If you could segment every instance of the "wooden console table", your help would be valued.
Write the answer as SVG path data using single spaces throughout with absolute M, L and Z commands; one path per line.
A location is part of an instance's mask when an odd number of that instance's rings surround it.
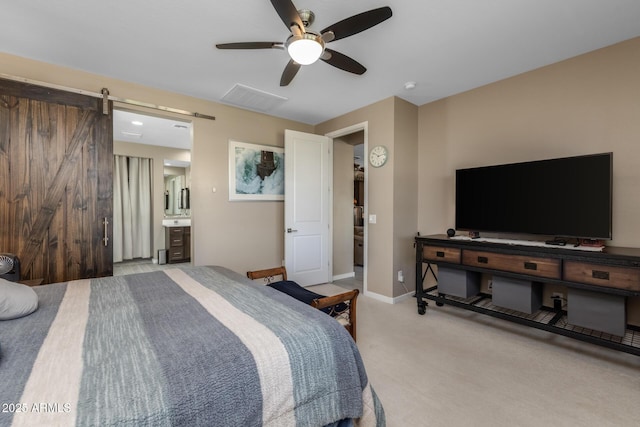
M 428 300 L 435 301 L 438 306 L 446 304 L 507 320 L 633 354 L 640 355 L 640 328 L 626 323 L 626 298 L 640 296 L 640 249 L 630 248 L 607 247 L 602 251 L 575 250 L 562 247 L 546 247 L 453 239 L 444 235 L 416 236 L 416 294 L 418 314 L 425 315 Z M 525 306 L 530 303 L 529 296 L 535 301 L 535 288 L 539 299 L 544 285 L 549 283 L 561 285 L 567 289 L 567 308 L 552 308 L 541 304 L 530 313 L 523 312 L 497 304 L 498 297 L 494 286 L 493 295 L 478 286 L 479 280 L 464 282 L 469 274 L 479 276 L 483 274 L 491 275 L 494 283 L 498 277 L 516 291 L 508 296 L 519 298 L 524 291 Z M 437 265 L 439 270 L 458 281 L 462 280 L 462 295 L 451 295 L 438 290 L 438 285 L 425 289 L 424 282 L 429 273 L 439 282 L 432 265 Z M 623 332 L 617 335 L 607 332 L 609 317 L 618 318 Z M 585 327 L 581 322 L 589 323 L 600 316 L 604 321 L 603 327 Z

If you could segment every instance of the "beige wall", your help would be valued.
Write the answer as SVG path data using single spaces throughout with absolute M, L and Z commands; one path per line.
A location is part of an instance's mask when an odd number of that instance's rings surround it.
M 405 282 L 410 292 L 413 281 L 415 256 L 412 251 L 412 240 L 417 228 L 417 214 L 415 196 L 417 173 L 416 165 L 417 145 L 417 107 L 396 98 L 391 97 L 347 114 L 317 125 L 314 132 L 318 134 L 325 134 L 341 130 L 364 122 L 368 123 L 368 149 L 382 144 L 389 149 L 389 160 L 385 166 L 378 168 L 366 167 L 367 217 L 375 213 L 377 220 L 374 225 L 365 221 L 367 251 L 365 262 L 367 291 L 389 299 L 408 293 L 397 280 L 397 271 L 401 269 L 405 272 Z
M 284 250 L 283 202 L 228 202 L 228 139 L 279 146 L 283 146 L 284 128 L 313 133 L 312 126 L 231 107 L 208 101 L 89 73 L 0 53 L 0 73 L 99 93 L 104 86 L 115 96 L 217 116 L 215 121 L 198 118 L 193 118 L 192 183 L 192 242 L 194 253 L 192 260 L 196 265 L 214 264 L 225 266 L 239 272 L 281 264 Z M 165 114 L 169 117 L 185 117 Z M 128 109 L 134 109 L 129 106 L 122 106 Z M 212 192 L 213 186 L 218 191 Z
M 399 98 L 394 98 L 395 109 L 393 177 L 394 188 L 393 193 L 394 221 L 393 230 L 393 269 L 392 273 L 393 295 L 395 297 L 408 293 L 415 288 L 415 249 L 413 245 L 415 236 L 418 229 L 418 202 L 417 198 L 418 186 L 418 107 Z M 404 274 L 404 285 L 398 281 L 397 271 L 402 270 Z
M 640 180 L 640 145 L 637 140 L 640 132 L 640 38 L 587 54 L 420 107 L 419 112 L 420 129 L 419 230 L 424 233 L 442 233 L 454 223 L 454 170 L 460 168 L 613 151 L 613 234 L 611 245 L 640 247 L 640 199 L 637 195 L 637 187 Z
M 284 254 L 284 202 L 268 202 L 228 201 L 228 142 L 230 138 L 238 141 L 283 147 L 284 143 L 284 129 L 290 129 L 305 132 L 314 132 L 311 126 L 229 107 L 215 106 L 216 120 L 196 124 L 194 131 L 194 148 L 192 154 L 192 223 L 196 224 L 194 248 L 196 265 L 212 264 L 221 265 L 239 272 L 282 265 Z
M 456 168 L 610 151 L 614 153 L 613 245 L 640 247 L 640 201 L 635 190 L 640 179 L 639 109 L 640 79 L 640 42 L 638 38 L 416 108 L 396 98 L 389 98 L 315 126 L 306 125 L 91 74 L 0 54 L 0 72 L 92 91 L 108 86 L 112 94 L 217 116 L 217 121 L 194 119 L 194 146 L 192 155 L 194 258 L 196 264 L 220 264 L 239 271 L 281 264 L 283 251 L 283 204 L 279 202 L 228 202 L 227 139 L 282 146 L 284 128 L 324 134 L 364 122 L 368 122 L 368 147 L 387 145 L 391 159 L 384 168 L 367 168 L 368 214 L 377 214 L 377 224 L 366 224 L 368 239 L 368 291 L 391 298 L 406 292 L 396 281 L 397 270 L 404 269 L 407 285 L 411 284 L 413 255 L 407 247 L 414 233 L 428 234 L 441 233 L 454 225 L 454 173 Z
M 367 291 L 391 297 L 390 273 L 392 269 L 392 205 L 385 197 L 391 197 L 393 185 L 393 173 L 392 168 L 387 166 L 380 168 L 366 168 L 367 172 L 365 185 L 370 189 L 377 189 L 367 193 L 368 214 L 377 214 L 377 224 L 365 223 L 365 227 L 367 239 L 367 257 L 364 261 L 367 272 Z M 350 127 L 359 123 L 368 122 L 368 147 L 379 145 L 389 145 L 389 141 L 393 141 L 393 111 L 394 105 L 393 98 L 389 98 L 320 124 L 315 127 L 315 133 L 322 135 Z
M 444 232 L 454 225 L 454 173 L 457 168 L 614 151 L 613 239 L 610 245 L 640 247 L 640 198 L 636 197 L 635 187 L 640 180 L 640 145 L 636 142 L 640 131 L 640 78 L 640 39 L 635 39 L 416 108 L 400 99 L 390 98 L 320 124 L 315 127 L 315 133 L 324 134 L 363 122 L 369 122 L 369 148 L 379 144 L 387 145 L 391 154 L 390 164 L 382 168 L 369 168 L 368 196 L 369 214 L 377 214 L 378 224 L 368 224 L 368 290 L 386 296 L 395 297 L 404 291 L 396 281 L 397 269 L 404 269 L 407 285 L 413 283 L 413 252 L 406 247 L 417 230 L 424 235 Z M 630 318 L 639 317 L 640 302 L 630 301 Z
M 640 173 L 640 38 L 631 40 L 423 106 L 419 107 L 419 142 L 418 229 L 423 234 L 442 233 L 454 224 L 454 172 L 459 168 L 613 151 L 613 238 L 609 245 L 640 247 L 640 198 L 638 194 Z M 629 320 L 637 323 L 640 318 L 640 304 L 635 300 L 630 302 Z

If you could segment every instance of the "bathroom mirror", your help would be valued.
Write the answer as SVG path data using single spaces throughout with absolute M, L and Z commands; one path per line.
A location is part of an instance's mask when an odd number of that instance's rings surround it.
M 191 201 L 190 192 L 190 163 L 185 161 L 165 160 L 164 164 L 164 195 L 163 199 L 165 215 L 171 216 L 175 215 L 186 216 L 190 216 Z

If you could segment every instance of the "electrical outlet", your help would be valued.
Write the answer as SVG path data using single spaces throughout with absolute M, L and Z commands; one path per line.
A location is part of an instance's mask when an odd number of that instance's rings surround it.
M 560 292 L 553 292 L 551 296 L 552 302 L 553 300 L 553 305 L 554 309 L 558 311 L 562 310 L 565 304 L 564 305 L 565 300 L 566 302 L 564 294 Z
M 397 272 L 397 278 L 398 282 L 403 283 L 404 283 L 404 277 L 402 269 Z

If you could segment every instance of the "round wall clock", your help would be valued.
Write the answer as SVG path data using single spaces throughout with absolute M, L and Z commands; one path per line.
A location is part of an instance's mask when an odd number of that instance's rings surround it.
M 369 157 L 369 161 L 372 167 L 379 167 L 383 166 L 386 162 L 388 158 L 388 149 L 384 146 L 380 145 L 373 148 L 370 152 Z

